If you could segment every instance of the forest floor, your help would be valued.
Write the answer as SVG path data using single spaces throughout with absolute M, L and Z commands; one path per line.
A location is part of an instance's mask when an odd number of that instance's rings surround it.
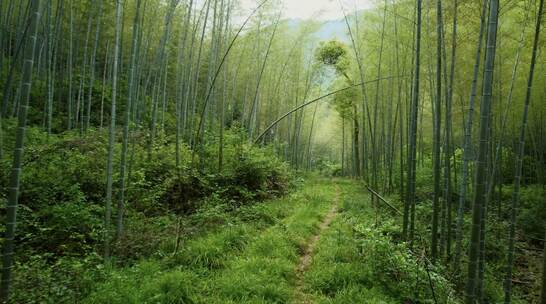
M 298 190 L 282 198 L 256 204 L 229 215 L 229 222 L 200 236 L 185 241 L 179 253 L 174 256 L 140 262 L 132 266 L 115 271 L 85 299 L 84 303 L 180 303 L 397 303 L 375 280 L 373 272 L 365 259 L 354 230 L 355 222 L 364 227 L 373 225 L 373 210 L 369 203 L 369 197 L 361 183 L 352 180 L 311 177 Z

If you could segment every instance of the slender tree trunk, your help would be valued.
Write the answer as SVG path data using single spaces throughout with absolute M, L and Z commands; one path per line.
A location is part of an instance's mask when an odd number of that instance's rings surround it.
M 266 52 L 258 77 L 254 96 L 250 113 L 249 124 L 249 140 L 252 140 L 254 128 L 252 127 L 252 123 L 254 119 L 258 116 L 257 110 L 260 85 L 266 65 L 271 49 L 274 38 L 277 30 L 281 15 L 280 11 L 274 26 L 273 32 L 269 40 L 268 46 Z
M 155 59 L 149 75 L 145 85 L 145 89 L 151 78 L 154 78 L 157 82 L 155 86 L 157 93 L 159 89 L 158 87 L 161 77 L 160 73 L 166 68 L 165 51 L 166 45 L 170 37 L 172 20 L 175 12 L 180 0 L 170 0 L 165 19 L 165 27 Z M 158 107 L 158 94 L 152 94 L 152 109 L 150 127 L 150 135 L 147 148 L 148 160 L 150 160 L 152 155 L 152 150 L 154 145 L 156 134 L 157 111 Z
M 451 145 L 452 131 L 452 102 L 454 90 L 453 87 L 455 72 L 457 37 L 457 22 L 458 0 L 453 0 L 453 27 L 451 47 L 451 55 L 450 70 L 448 88 L 448 95 L 446 101 L 445 145 L 445 171 L 444 175 L 445 185 L 445 194 L 444 194 L 446 201 L 447 213 L 446 252 L 446 258 L 448 262 L 451 260 L 452 228 L 452 189 L 451 166 L 451 158 L 453 154 Z
M 76 108 L 76 116 L 75 120 L 77 126 L 79 122 L 80 130 L 80 136 L 83 135 L 86 126 L 85 121 L 85 85 L 87 69 L 88 58 L 88 50 L 89 38 L 91 33 L 93 17 L 93 13 L 89 12 L 86 35 L 85 38 L 84 49 L 83 62 L 81 63 L 82 67 L 82 71 L 80 75 L 80 83 L 78 93 Z M 91 5 L 96 5 L 97 3 L 92 0 L 90 2 Z M 97 19 L 100 20 L 100 16 L 101 15 L 97 14 Z M 93 70 L 93 66 L 91 66 L 91 70 Z
M 415 188 L 416 154 L 416 148 L 419 101 L 420 71 L 421 30 L 422 0 L 416 0 L 416 37 L 415 60 L 413 85 L 410 118 L 408 159 L 407 163 L 408 167 L 407 188 L 406 196 L 404 204 L 403 225 L 402 235 L 403 239 L 412 243 L 414 234 L 415 214 Z
M 122 238 L 123 232 L 124 207 L 125 201 L 126 179 L 127 155 L 131 118 L 131 113 L 134 101 L 135 92 L 138 87 L 136 80 L 137 59 L 139 43 L 141 0 L 137 0 L 136 7 L 136 11 L 133 26 L 131 53 L 129 72 L 128 95 L 127 102 L 125 108 L 122 145 L 119 184 L 120 190 L 119 194 L 120 196 L 117 205 L 117 214 L 116 237 L 118 241 Z
M 95 32 L 95 37 L 90 66 L 90 76 L 89 85 L 88 98 L 86 110 L 85 114 L 84 131 L 90 128 L 91 107 L 92 105 L 93 91 L 95 79 L 95 75 L 96 67 L 95 68 L 97 50 L 99 45 L 99 41 L 101 28 L 102 16 L 102 0 L 98 0 L 97 21 Z
M 105 218 L 105 230 L 104 243 L 105 241 L 104 255 L 107 260 L 110 256 L 110 227 L 112 208 L 112 196 L 113 188 L 112 190 L 113 178 L 113 164 L 115 140 L 116 116 L 117 88 L 117 83 L 118 71 L 121 34 L 121 30 L 122 0 L 116 0 L 116 10 L 115 37 L 113 61 L 112 86 L 112 94 L 109 133 L 107 169 L 107 178 Z
M 218 162 L 218 170 L 220 173 L 223 171 L 224 155 L 224 139 L 225 117 L 225 106 L 227 101 L 228 85 L 228 72 L 229 72 L 227 60 L 226 61 L 226 67 L 224 71 L 223 91 L 222 98 L 220 104 L 220 116 L 219 139 Z M 231 9 L 232 5 L 231 0 L 227 0 L 227 10 L 225 19 L 224 32 L 224 40 L 223 44 L 226 49 L 229 49 L 228 41 L 230 32 L 230 25 Z
M 344 176 L 345 176 L 345 169 L 346 171 L 345 162 L 345 119 L 343 115 L 342 118 L 342 137 L 341 162 L 341 175 Z
M 402 94 L 402 90 L 403 82 L 401 77 L 404 73 L 404 68 L 400 69 L 400 54 L 399 45 L 397 42 L 395 45 L 395 55 L 398 80 L 397 108 L 399 120 L 399 171 L 400 169 L 399 178 L 399 196 L 401 200 L 404 198 L 404 152 L 403 138 L 404 130 L 404 122 L 405 124 L 403 113 Z M 393 1 L 393 8 L 394 30 L 395 41 L 398 41 L 398 19 L 397 6 L 394 0 Z M 394 135 L 393 133 L 393 143 L 394 141 Z
M 484 204 L 486 196 L 487 166 L 487 159 L 489 140 L 489 130 L 491 111 L 491 103 L 496 40 L 498 16 L 499 0 L 491 0 L 489 11 L 489 18 L 484 75 L 483 86 L 482 101 L 480 109 L 480 142 L 478 150 L 478 157 L 476 163 L 476 172 L 475 179 L 473 212 L 468 271 L 468 277 L 465 292 L 465 303 L 472 304 L 477 300 L 476 288 L 478 284 L 478 268 L 480 239 L 482 215 L 484 211 Z
M 339 3 L 344 14 L 344 19 L 348 30 L 358 67 L 359 75 L 362 84 L 365 82 L 365 72 L 360 53 L 359 45 L 356 42 L 355 36 L 358 36 L 358 20 L 355 20 L 356 29 L 356 33 L 353 33 L 346 14 L 340 1 Z M 368 128 L 370 135 L 370 139 L 371 143 L 375 143 L 375 135 L 372 131 L 372 122 L 369 109 L 368 102 L 367 93 L 365 85 L 362 85 L 361 88 L 363 113 L 362 118 L 363 149 L 363 151 L 366 151 L 366 141 L 365 136 L 366 132 L 365 128 L 366 124 L 366 118 L 368 123 Z M 375 156 L 372 154 L 375 153 L 375 146 L 371 146 L 372 156 L 372 160 Z M 367 157 L 365 152 L 363 158 Z
M 203 26 L 201 34 L 195 71 L 194 75 L 193 84 L 193 94 L 191 102 L 192 102 L 192 112 L 190 118 L 191 129 L 193 130 L 193 121 L 195 117 L 195 113 L 197 106 L 198 77 L 200 72 L 202 52 L 203 47 L 204 43 L 206 29 L 210 8 L 210 0 L 206 4 L 206 9 L 204 17 Z M 194 147 L 194 153 L 196 149 L 197 140 L 198 136 L 201 133 L 199 129 L 198 134 L 194 137 L 192 143 Z M 204 124 L 204 120 L 205 111 L 203 111 L 202 117 L 203 122 L 199 125 Z M 195 156 L 195 153 L 191 154 Z M 192 161 L 193 164 L 193 158 Z
M 312 169 L 311 168 L 312 161 L 311 160 L 311 147 L 313 132 L 315 121 L 317 111 L 318 107 L 318 103 L 315 104 L 315 109 L 314 109 L 310 127 L 308 142 L 307 147 L 307 154 L 308 166 L 308 170 Z
M 356 104 L 353 103 L 353 134 L 354 136 L 353 141 L 354 147 L 353 152 L 354 150 L 355 171 L 356 177 L 361 177 L 360 157 L 359 144 L 359 131 L 360 129 L 358 121 L 358 112 Z M 315 112 L 313 115 L 313 119 L 314 121 Z
M 103 78 L 102 82 L 101 101 L 100 105 L 99 124 L 99 129 L 102 130 L 103 126 L 104 101 L 105 97 L 105 93 L 107 78 L 108 73 L 109 75 L 109 66 L 108 68 L 110 58 L 109 53 L 109 49 L 110 45 L 108 40 L 107 43 L 106 48 L 105 63 L 103 69 Z
M 0 285 L 0 302 L 4 303 L 8 301 L 12 277 L 12 269 L 15 255 L 14 250 L 15 244 L 14 240 L 16 231 L 16 215 L 17 211 L 23 160 L 23 153 L 28 110 L 29 106 L 33 72 L 34 58 L 37 42 L 38 25 L 40 22 L 40 0 L 33 0 L 30 2 L 29 15 L 30 20 L 29 31 L 30 35 L 26 41 L 22 78 L 23 83 L 22 92 L 23 100 L 18 113 L 18 123 L 11 175 L 10 179 L 9 194 L 6 206 L 6 221 L 3 248 L 3 259 L 2 273 Z
M 71 0 L 70 5 L 70 18 L 69 41 L 68 67 L 67 65 L 68 72 L 68 86 L 67 111 L 67 129 L 71 131 L 72 127 L 73 117 L 72 119 L 73 111 L 73 54 L 73 50 L 74 46 L 73 39 L 73 31 L 74 33 L 73 26 L 73 3 Z
M 520 51 L 522 47 L 527 19 L 529 10 L 527 8 L 526 13 L 525 20 L 520 37 L 520 42 L 517 50 L 516 55 L 509 92 L 506 103 L 504 113 L 501 119 L 501 125 L 499 135 L 499 139 L 493 154 L 493 149 L 494 141 L 492 141 L 491 154 L 490 158 L 491 162 L 490 167 L 490 179 L 487 185 L 486 201 L 484 202 L 486 214 L 492 198 L 491 194 L 494 189 L 497 176 L 497 168 L 500 161 L 500 156 L 502 149 L 503 141 L 507 119 L 511 109 L 512 101 L 512 95 L 517 69 L 519 62 Z M 483 286 L 483 279 L 485 271 L 485 232 L 484 228 L 485 220 L 487 217 L 485 213 L 482 217 L 482 229 L 480 237 L 480 250 L 478 290 L 477 293 L 480 297 L 480 302 L 485 304 L 485 294 Z M 499 92 L 499 102 L 501 96 L 503 96 L 501 92 Z
M 466 198 L 466 193 L 468 186 L 468 177 L 469 165 L 473 157 L 472 146 L 472 138 L 471 140 L 473 122 L 474 106 L 477 93 L 478 73 L 479 75 L 483 35 L 485 31 L 485 24 L 487 8 L 487 0 L 482 0 L 482 7 L 480 29 L 477 46 L 475 61 L 473 69 L 473 74 L 470 97 L 469 100 L 469 108 L 468 115 L 464 129 L 463 162 L 459 202 L 457 214 L 456 245 L 454 263 L 454 273 L 459 273 L 461 261 L 464 217 L 464 213 Z
M 530 67 L 526 92 L 522 122 L 520 130 L 518 150 L 515 171 L 514 188 L 512 198 L 510 221 L 510 229 L 507 265 L 505 283 L 505 298 L 504 303 L 507 304 L 511 303 L 512 275 L 512 270 L 515 252 L 515 239 L 517 212 L 519 207 L 519 194 L 521 181 L 525 143 L 525 136 L 528 120 L 529 105 L 531 100 L 532 88 L 534 76 L 534 71 L 536 63 L 537 52 L 544 2 L 544 0 L 540 0 L 536 26 Z
M 437 0 L 437 55 L 436 84 L 436 92 L 434 108 L 433 123 L 433 164 L 434 186 L 433 211 L 432 224 L 431 253 L 431 258 L 433 262 L 435 262 L 438 254 L 438 219 L 440 207 L 440 181 L 441 177 L 440 166 L 440 159 L 441 131 L 441 99 L 442 93 L 441 84 L 442 62 L 441 50 L 442 40 L 442 9 L 441 0 Z
M 176 143 L 175 141 L 176 149 L 176 165 L 179 170 L 181 162 L 180 150 L 181 150 L 180 144 L 183 124 L 182 118 L 183 114 L 182 112 L 183 98 L 185 92 L 189 87 L 186 75 L 186 71 L 191 64 L 191 56 L 187 62 L 185 62 L 185 48 L 189 31 L 193 5 L 193 0 L 190 0 L 184 22 L 184 26 L 181 40 L 179 44 L 178 70 L 177 77 L 178 78 L 177 85 L 176 112 Z
M 542 304 L 546 304 L 546 234 L 545 232 L 544 243 L 543 260 L 542 279 L 542 287 L 541 302 Z
M 371 138 L 372 144 L 372 185 L 374 189 L 378 189 L 379 175 L 379 170 L 382 169 L 377 167 L 380 163 L 379 157 L 383 153 L 379 153 L 377 137 L 378 112 L 380 95 L 380 91 L 382 90 L 381 81 L 377 81 L 375 89 L 375 93 L 373 115 L 373 128 L 370 132 L 373 134 Z M 385 0 L 384 3 L 383 19 L 382 24 L 380 39 L 380 44 L 378 60 L 377 79 L 381 78 L 382 72 L 382 64 L 384 45 L 385 29 L 387 10 L 387 0 Z
M 48 140 L 51 134 L 52 122 L 53 102 L 55 85 L 55 71 L 56 63 L 57 35 L 58 25 L 59 19 L 56 19 L 57 25 L 53 23 L 51 1 L 49 1 L 47 5 L 48 23 L 48 29 L 49 33 L 48 38 L 47 80 L 47 92 L 46 115 L 46 127 L 48 136 Z M 57 18 L 59 18 L 59 5 L 57 8 Z M 62 0 L 59 4 L 61 4 Z

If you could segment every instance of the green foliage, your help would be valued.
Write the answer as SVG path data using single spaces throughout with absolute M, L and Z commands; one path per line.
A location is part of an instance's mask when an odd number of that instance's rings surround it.
M 351 78 L 348 74 L 351 62 L 348 56 L 347 46 L 343 43 L 336 40 L 332 40 L 327 42 L 322 42 L 315 52 L 315 60 L 328 67 L 332 67 L 338 75 L 344 76 L 344 81 L 352 84 Z M 348 90 L 334 96 L 335 100 L 334 100 L 338 111 L 343 117 L 347 116 L 352 111 L 351 107 L 352 103 L 356 101 L 355 94 L 356 96 L 356 90 Z M 353 115 L 357 115 L 357 113 L 352 113 Z
M 518 225 L 521 225 L 524 231 L 526 236 L 529 236 L 535 239 L 541 239 L 544 237 L 546 229 L 546 211 L 544 198 L 546 197 L 546 190 L 543 185 L 534 185 L 520 189 L 520 196 L 521 206 L 518 221 Z
M 46 251 L 62 255 L 68 255 L 90 253 L 94 250 L 95 243 L 99 238 L 103 227 L 102 220 L 103 208 L 96 205 L 80 203 L 64 203 L 41 209 L 31 214 L 27 208 L 24 212 L 26 221 L 22 221 L 29 227 L 23 227 L 22 230 L 28 233 L 24 239 L 28 246 L 37 249 L 41 248 Z
M 152 257 L 161 256 L 173 250 L 168 251 L 164 250 L 167 245 L 172 243 L 172 239 L 176 237 L 177 223 L 173 215 L 146 216 L 145 214 L 129 209 L 128 214 L 126 212 L 124 234 L 122 238 L 118 240 L 114 249 L 115 257 L 120 264 L 129 264 L 142 259 Z
M 235 134 L 230 136 L 228 133 L 228 139 L 226 147 L 226 157 L 233 157 L 233 161 L 227 163 L 223 172 L 218 177 L 217 181 L 220 194 L 228 198 L 233 205 L 239 205 L 247 203 L 251 201 L 260 200 L 285 194 L 291 187 L 293 177 L 287 164 L 277 158 L 272 150 L 268 148 L 252 148 L 246 145 L 238 146 L 235 143 Z
M 321 175 L 326 176 L 340 176 L 341 174 L 341 165 L 322 158 L 318 158 L 315 164 L 315 170 L 317 170 Z
M 106 133 L 92 130 L 82 139 L 77 133 L 68 132 L 62 135 L 47 135 L 37 128 L 29 128 L 20 201 L 17 241 L 19 257 L 15 275 L 20 277 L 16 284 L 14 298 L 19 302 L 40 303 L 52 298 L 70 303 L 88 293 L 95 280 L 101 280 L 102 271 L 96 267 L 101 262 L 98 257 L 102 251 L 104 204 L 104 188 L 106 180 Z M 241 144 L 235 131 L 227 134 L 225 168 L 220 174 L 191 168 L 191 150 L 183 144 L 181 156 L 184 161 L 177 169 L 174 156 L 174 142 L 160 134 L 148 161 L 145 137 L 140 133 L 133 134 L 135 142 L 129 154 L 131 160 L 126 193 L 125 234 L 113 247 L 114 263 L 126 265 L 145 258 L 170 256 L 174 250 L 177 233 L 182 238 L 231 223 L 231 213 L 245 222 L 255 221 L 256 225 L 265 226 L 274 224 L 286 213 L 272 207 L 251 208 L 251 203 L 286 194 L 292 184 L 292 175 L 288 166 L 277 158 L 269 148 L 255 148 Z M 249 239 L 251 229 L 243 225 L 224 230 L 220 233 L 195 243 L 189 242 L 180 248 L 175 260 L 183 264 L 213 269 L 222 267 L 226 254 L 240 249 Z M 178 303 L 174 299 L 183 299 L 177 280 L 185 274 L 181 273 L 158 278 L 146 292 L 134 299 L 134 303 Z M 10 160 L 7 156 L 0 163 L 0 202 L 4 202 L 7 192 Z M 115 147 L 115 167 L 119 164 L 120 142 Z M 26 282 L 42 281 L 30 292 Z M 114 169 L 114 189 L 118 189 L 118 169 Z M 211 154 L 204 163 L 215 164 L 216 156 Z M 13 138 L 8 137 L 5 143 L 13 146 Z M 217 150 L 218 145 L 209 145 L 210 150 Z M 8 128 L 14 128 L 14 123 L 8 123 Z M 114 207 L 118 196 L 114 192 Z
M 337 112 L 343 117 L 347 119 L 358 119 L 358 115 L 355 105 L 358 100 L 357 92 L 358 92 L 357 88 L 347 90 L 343 91 L 335 95 L 333 99 L 334 106 Z
M 13 294 L 10 303 L 74 303 L 81 297 L 82 293 L 86 293 L 96 282 L 105 278 L 107 271 L 104 266 L 101 258 L 95 255 L 89 255 L 85 257 L 63 257 L 56 259 L 53 263 L 49 262 L 54 258 L 53 254 L 31 255 L 26 261 L 16 263 L 14 270 L 14 277 Z
M 195 302 L 195 295 L 192 294 L 195 289 L 196 275 L 180 269 L 165 272 L 157 262 L 149 262 L 141 263 L 137 266 L 119 271 L 114 271 L 109 277 L 108 281 L 100 285 L 98 289 L 89 295 L 82 303 L 107 303 L 118 304 L 132 303 L 136 304 L 145 303 L 188 304 Z
M 339 41 L 335 40 L 331 40 L 320 45 L 315 54 L 315 59 L 325 65 L 334 67 L 339 74 L 345 74 L 349 66 L 349 62 L 347 56 L 347 48 L 345 44 Z
M 91 253 L 102 229 L 102 218 L 103 210 L 101 205 L 97 204 L 102 200 L 104 177 L 102 164 L 96 160 L 104 157 L 101 137 L 91 137 L 87 140 L 71 139 L 61 141 L 55 140 L 50 145 L 43 144 L 43 133 L 39 133 L 34 129 L 30 129 L 29 135 L 30 141 L 37 144 L 28 147 L 25 162 L 25 168 L 23 172 L 21 193 L 19 198 L 20 206 L 19 226 L 20 232 L 18 236 L 22 246 L 21 251 L 31 250 L 62 255 L 83 254 Z M 2 169 L 0 175 L 0 185 L 7 185 L 9 176 L 8 161 L 2 163 Z
M 222 217 L 224 221 L 205 233 L 198 233 L 184 239 L 179 252 L 175 256 L 170 255 L 138 262 L 132 266 L 117 269 L 107 269 L 104 278 L 84 294 L 85 298 L 81 303 L 287 303 L 292 299 L 293 293 L 292 283 L 295 277 L 295 265 L 298 261 L 301 240 L 309 238 L 316 228 L 316 224 L 328 209 L 334 194 L 332 186 L 325 190 L 326 184 L 320 183 L 321 187 L 312 186 L 291 195 L 262 204 L 246 205 L 232 212 L 227 211 L 226 205 L 214 205 L 214 201 L 207 203 L 196 213 L 188 216 L 192 226 L 200 221 L 207 221 Z
M 348 191 L 343 202 L 340 218 L 334 222 L 329 230 L 322 236 L 310 270 L 305 277 L 311 291 L 316 291 L 321 303 L 434 303 L 428 276 L 430 275 L 438 303 L 457 303 L 452 285 L 440 274 L 442 270 L 429 265 L 429 269 L 427 273 L 427 265 L 420 255 L 411 252 L 405 243 L 396 243 L 394 231 L 398 233 L 400 229 L 395 223 L 380 216 L 378 220 L 378 225 L 374 225 L 374 215 L 369 202 L 369 198 L 356 183 L 343 187 Z
M 450 299 L 449 295 L 451 288 L 447 280 L 437 273 L 430 271 L 427 275 L 427 266 L 423 264 L 429 262 L 418 263 L 415 256 L 408 251 L 405 244 L 394 244 L 388 235 L 384 235 L 380 229 L 371 229 L 367 227 L 357 226 L 355 228 L 361 239 L 360 244 L 362 252 L 367 253 L 362 256 L 363 262 L 370 266 L 369 272 L 371 277 L 392 295 L 396 295 L 398 299 L 405 301 L 409 300 L 414 301 L 424 299 L 433 299 L 432 291 L 429 284 L 428 274 L 430 274 L 435 291 L 436 296 L 440 299 Z

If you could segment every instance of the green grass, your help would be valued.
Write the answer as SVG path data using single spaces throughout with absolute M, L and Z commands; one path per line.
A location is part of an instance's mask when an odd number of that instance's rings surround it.
M 405 244 L 393 242 L 393 231 L 399 230 L 386 211 L 378 220 L 379 226 L 375 227 L 375 213 L 369 202 L 369 196 L 357 181 L 345 180 L 331 180 L 312 178 L 301 189 L 283 198 L 245 207 L 225 215 L 230 217 L 223 220 L 224 224 L 202 235 L 186 240 L 177 255 L 138 263 L 131 267 L 108 270 L 106 280 L 98 285 L 84 303 L 196 303 L 291 303 L 300 295 L 296 293 L 297 280 L 297 267 L 309 239 L 318 232 L 321 221 L 331 208 L 333 200 L 338 197 L 339 214 L 327 229 L 322 231 L 310 265 L 303 277 L 302 292 L 316 303 L 401 303 L 409 301 L 416 303 L 432 303 L 426 268 L 410 253 Z M 442 303 L 459 303 L 453 296 L 453 289 L 441 275 L 432 270 L 431 275 L 438 301 Z
M 215 279 L 210 287 L 207 298 L 200 299 L 202 303 L 287 303 L 292 299 L 294 292 L 293 288 L 296 276 L 296 267 L 306 241 L 317 229 L 321 219 L 329 210 L 335 195 L 335 187 L 321 182 L 305 189 L 293 199 L 297 204 L 294 208 L 294 213 L 279 224 L 272 227 L 261 234 L 251 243 L 241 255 L 232 260 L 226 268 Z
M 225 213 L 224 224 L 201 235 L 187 240 L 182 244 L 178 254 L 160 259 L 154 259 L 140 262 L 131 267 L 107 270 L 106 279 L 95 286 L 93 291 L 82 303 L 273 303 L 285 303 L 292 298 L 296 264 L 305 242 L 316 230 L 321 219 L 328 210 L 335 195 L 335 189 L 328 180 L 313 179 L 305 184 L 301 190 L 282 198 L 241 208 L 233 212 Z M 219 218 L 217 211 L 212 217 Z
M 375 226 L 376 216 L 369 200 L 369 194 L 365 192 L 363 186 L 355 182 L 346 180 L 342 183 L 343 199 L 340 214 L 330 227 L 321 237 L 311 266 L 305 277 L 305 289 L 317 303 L 433 303 L 425 266 L 417 261 L 418 257 L 414 257 L 409 251 L 404 243 L 397 243 L 393 240 L 399 230 L 388 211 L 382 210 L 381 215 L 377 220 L 379 226 Z M 452 287 L 440 274 L 430 271 L 438 303 L 459 303 L 454 297 Z
M 371 269 L 362 260 L 363 253 L 354 238 L 354 233 L 352 229 L 355 219 L 350 215 L 358 215 L 358 220 L 361 224 L 370 225 L 374 222 L 374 215 L 369 204 L 369 196 L 363 192 L 363 187 L 356 182 L 345 180 L 340 183 L 343 193 L 343 197 L 340 206 L 340 214 L 322 235 L 319 241 L 314 258 L 308 271 L 305 275 L 305 291 L 318 303 L 398 303 L 388 296 L 381 289 L 374 286 L 373 275 L 370 273 Z

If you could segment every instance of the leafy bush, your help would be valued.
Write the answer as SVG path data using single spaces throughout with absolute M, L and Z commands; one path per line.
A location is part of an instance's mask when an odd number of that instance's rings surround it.
M 521 189 L 521 197 L 520 201 L 521 203 L 518 223 L 523 229 L 527 236 L 537 239 L 542 239 L 544 236 L 546 228 L 546 206 L 544 198 L 546 197 L 546 189 L 541 185 L 535 185 L 527 187 Z
M 204 167 L 196 168 L 190 162 L 193 153 L 186 145 L 182 145 L 180 167 L 176 167 L 174 142 L 160 133 L 149 157 L 144 133 L 135 132 L 135 144 L 130 148 L 126 182 L 124 234 L 112 247 L 113 261 L 117 265 L 130 265 L 141 259 L 165 257 L 173 252 L 178 234 L 185 241 L 189 236 L 230 223 L 233 214 L 245 222 L 257 221 L 264 226 L 276 223 L 283 210 L 269 215 L 267 206 L 262 210 L 246 208 L 253 202 L 281 195 L 287 192 L 293 183 L 288 165 L 278 159 L 272 149 L 249 146 L 244 138 L 245 132 L 235 128 L 226 133 L 224 169 L 219 173 L 217 169 L 217 145 L 214 141 L 206 147 L 211 153 L 204 153 Z M 76 302 L 91 291 L 91 286 L 104 279 L 104 270 L 98 266 L 104 263 L 100 257 L 103 245 L 107 146 L 107 132 L 91 130 L 82 138 L 76 131 L 50 136 L 38 128 L 29 128 L 22 175 L 17 224 L 17 260 L 14 302 L 19 303 L 39 303 Z M 135 282 L 122 283 L 116 281 L 99 286 L 114 291 L 119 287 L 118 297 L 105 291 L 111 303 L 191 303 L 180 282 L 189 277 L 183 272 L 154 278 L 148 289 L 135 292 L 139 285 Z M 245 243 L 248 232 L 244 225 L 239 229 L 229 229 L 215 238 L 199 244 L 184 243 L 174 261 L 196 263 L 205 268 L 222 268 L 225 253 L 242 247 Z M 10 175 L 11 160 L 8 156 L 0 161 L 0 205 L 5 206 Z M 117 142 L 114 151 L 114 173 L 113 220 L 117 216 L 115 207 L 119 198 L 119 170 L 121 143 Z M 6 152 L 13 145 L 14 121 L 5 121 L 10 135 L 4 140 Z M 91 303 L 104 303 L 98 295 L 89 297 Z
M 266 149 L 248 149 L 245 153 L 241 154 L 237 160 L 231 163 L 224 173 L 218 178 L 218 185 L 220 194 L 228 199 L 237 206 L 256 200 L 260 200 L 281 195 L 287 192 L 291 184 L 292 177 L 287 164 L 281 161 L 270 151 Z
M 115 257 L 121 262 L 125 263 L 137 261 L 141 259 L 159 254 L 166 254 L 163 250 L 166 245 L 172 243 L 173 238 L 176 238 L 177 224 L 176 219 L 171 215 L 147 217 L 143 214 L 138 212 L 130 211 L 126 215 L 124 223 L 124 233 L 122 238 L 116 242 L 114 250 Z M 172 252 L 172 248 L 171 250 L 167 252 Z
M 434 298 L 429 281 L 429 279 L 434 287 L 435 296 L 439 299 L 444 299 L 447 303 L 451 303 L 455 301 L 452 297 L 452 288 L 449 282 L 443 277 L 434 271 L 426 269 L 433 266 L 425 265 L 426 261 L 418 262 L 419 257 L 414 255 L 409 251 L 404 243 L 396 244 L 391 241 L 390 236 L 383 233 L 381 229 L 365 227 L 361 225 L 354 226 L 354 230 L 360 235 L 360 243 L 362 251 L 367 254 L 362 255 L 363 262 L 370 267 L 369 272 L 369 277 L 373 279 L 377 285 L 378 281 L 384 289 L 388 291 L 390 295 L 397 298 L 401 301 L 421 302 L 424 299 L 432 299 Z
M 92 136 L 85 140 L 73 139 L 64 140 L 52 139 L 51 145 L 32 145 L 27 149 L 24 163 L 19 200 L 19 231 L 17 237 L 23 247 L 21 251 L 30 250 L 61 255 L 70 254 L 82 254 L 92 252 L 94 246 L 102 229 L 102 217 L 104 213 L 102 206 L 97 203 L 102 201 L 105 177 L 102 163 L 95 160 L 105 157 L 102 137 Z M 9 181 L 9 161 L 5 160 L 1 165 L 7 170 L 0 170 L 0 185 L 7 185 Z M 2 196 L 8 196 L 6 187 Z M 35 130 L 31 129 L 30 135 L 34 136 Z
M 90 254 L 95 248 L 96 243 L 100 238 L 101 232 L 103 228 L 103 222 L 102 217 L 104 213 L 102 206 L 84 203 L 64 203 L 51 206 L 45 207 L 34 212 L 25 208 L 21 208 L 21 231 L 27 232 L 22 237 L 26 246 L 35 250 L 38 249 L 45 252 L 54 253 L 58 255 Z
M 57 259 L 54 263 L 50 264 L 52 254 L 32 255 L 27 261 L 21 263 L 17 263 L 14 268 L 12 292 L 10 302 L 15 303 L 74 303 L 85 294 L 89 293 L 96 281 L 104 279 L 106 272 L 101 260 L 98 256 L 91 254 L 84 258 L 78 257 L 62 257 Z
M 19 198 L 19 203 L 33 210 L 47 206 L 65 202 L 101 201 L 104 195 L 105 167 L 103 162 L 99 161 L 106 158 L 104 139 L 100 137 L 93 137 L 85 140 L 73 139 L 58 141 L 50 145 L 38 146 L 31 146 L 26 149 L 21 185 L 21 190 Z M 10 172 L 9 167 L 11 163 L 7 160 L 1 164 L 5 169 L 0 172 L 0 182 L 3 186 L 8 184 Z

